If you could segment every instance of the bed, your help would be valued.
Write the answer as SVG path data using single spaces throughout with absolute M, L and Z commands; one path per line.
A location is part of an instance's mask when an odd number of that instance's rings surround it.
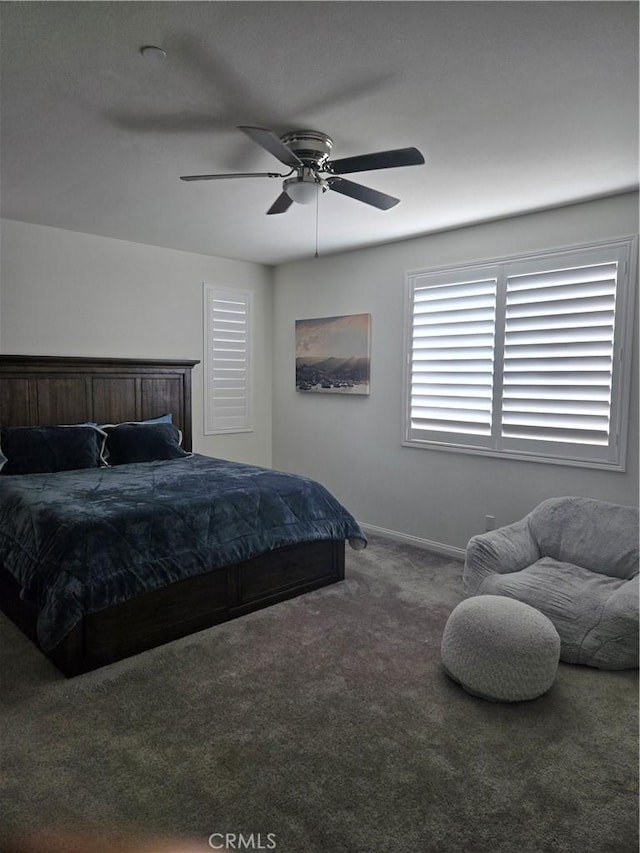
M 0 428 L 5 439 L 25 433 L 12 427 L 89 424 L 135 424 L 135 435 L 181 433 L 181 448 L 174 458 L 47 473 L 11 474 L 9 462 L 0 477 L 0 608 L 67 677 L 73 677 L 202 629 L 344 579 L 345 539 L 360 548 L 367 542 L 353 517 L 321 486 L 308 479 L 192 454 L 191 373 L 197 361 L 113 359 L 0 355 Z M 32 545 L 19 537 L 33 527 L 39 537 L 39 553 L 64 554 L 65 564 L 57 556 L 30 573 Z M 173 424 L 140 428 L 138 424 L 169 416 Z M 150 493 L 154 495 L 153 519 L 146 516 Z M 133 531 L 146 542 L 143 557 L 139 539 L 133 540 Z M 42 519 L 48 519 L 49 529 L 38 533 Z M 73 579 L 62 591 L 62 574 Z M 77 433 L 94 433 L 90 427 L 79 427 Z M 115 439 L 123 427 L 108 431 Z M 248 509 L 237 495 L 250 499 Z M 47 548 L 40 547 L 46 535 Z

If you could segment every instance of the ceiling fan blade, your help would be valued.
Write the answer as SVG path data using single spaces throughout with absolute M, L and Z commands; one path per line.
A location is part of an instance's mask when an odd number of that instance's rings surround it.
M 296 168 L 303 165 L 302 161 L 285 145 L 280 140 L 273 131 L 263 128 L 247 126 L 238 126 L 245 133 L 254 141 L 272 154 L 283 163 L 293 168 Z
M 329 161 L 328 169 L 335 174 L 345 174 L 355 172 L 424 164 L 425 160 L 420 151 L 414 147 L 396 149 Z
M 259 173 L 231 173 L 221 174 L 199 175 L 180 176 L 180 180 L 187 181 L 192 181 L 215 180 L 221 179 L 244 178 L 264 177 L 275 178 L 283 178 L 288 176 L 286 174 L 282 174 L 270 172 L 263 172 Z
M 277 214 L 285 212 L 291 205 L 293 201 L 286 192 L 283 191 L 267 212 L 267 214 Z
M 332 190 L 383 210 L 386 210 L 398 204 L 400 200 L 391 196 L 354 182 L 337 177 L 327 179 L 328 186 Z

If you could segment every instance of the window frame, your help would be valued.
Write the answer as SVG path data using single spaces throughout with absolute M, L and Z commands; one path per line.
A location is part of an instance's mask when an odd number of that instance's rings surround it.
M 404 338 L 402 437 L 402 446 L 576 467 L 584 467 L 625 472 L 626 461 L 633 349 L 633 332 L 635 292 L 637 288 L 637 236 L 631 236 L 593 243 L 567 246 L 546 251 L 517 254 L 476 262 L 407 271 L 405 277 Z M 608 252 L 618 255 L 621 268 L 617 278 L 614 323 L 609 445 L 595 447 L 568 442 L 560 443 L 537 439 L 512 439 L 501 436 L 505 332 L 506 290 L 508 275 L 526 267 L 548 269 L 558 262 L 574 262 L 577 256 L 602 255 Z M 494 363 L 491 436 L 472 436 L 461 433 L 424 430 L 429 437 L 418 437 L 411 424 L 414 296 L 419 280 L 424 285 L 455 282 L 461 278 L 486 274 L 498 269 L 494 348 Z

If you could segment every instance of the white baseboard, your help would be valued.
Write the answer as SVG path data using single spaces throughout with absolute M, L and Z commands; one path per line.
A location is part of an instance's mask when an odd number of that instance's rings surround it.
M 365 533 L 369 532 L 390 538 L 406 544 L 410 544 L 441 555 L 451 557 L 458 560 L 464 561 L 466 553 L 465 549 L 457 547 L 415 536 L 391 530 L 374 525 L 359 522 L 361 527 Z

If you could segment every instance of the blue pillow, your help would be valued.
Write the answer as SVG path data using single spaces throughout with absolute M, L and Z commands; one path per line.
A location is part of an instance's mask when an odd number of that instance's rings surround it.
M 167 423 L 172 424 L 172 413 L 168 413 L 155 418 L 146 419 L 138 423 L 150 424 L 159 423 Z
M 167 423 L 172 424 L 172 413 L 168 413 L 157 417 L 138 421 L 128 421 L 123 423 L 136 424 L 144 424 Z M 99 424 L 100 428 L 104 428 L 106 426 L 116 426 L 120 424 L 104 423 L 106 424 Z M 97 426 L 99 425 L 94 422 L 87 422 L 88 425 Z
M 107 426 L 103 428 L 107 436 L 106 447 L 109 465 L 116 465 L 178 458 L 192 455 L 184 450 L 180 445 L 182 438 L 180 430 L 173 425 L 165 422 L 161 423 L 139 423 L 125 423 L 114 426 Z
M 17 475 L 39 473 L 53 473 L 61 471 L 100 467 L 105 462 L 102 456 L 105 440 L 105 433 L 99 429 L 89 426 L 38 426 L 34 427 L 3 427 L 0 431 L 0 473 L 4 475 Z

